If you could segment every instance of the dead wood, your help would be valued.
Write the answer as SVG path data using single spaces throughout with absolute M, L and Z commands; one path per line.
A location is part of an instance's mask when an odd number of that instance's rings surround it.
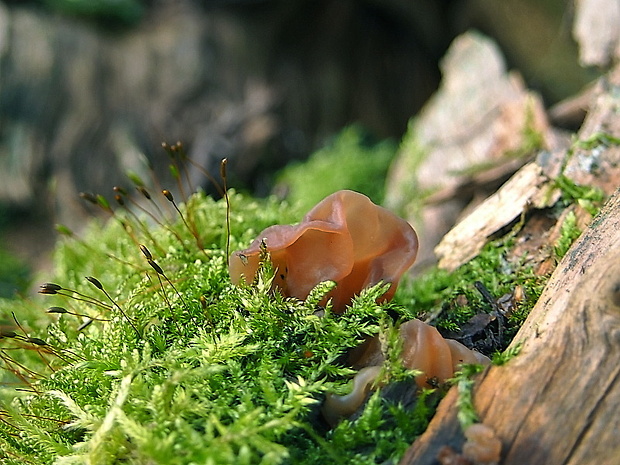
M 577 184 L 598 187 L 609 196 L 620 183 L 620 146 L 607 140 L 606 135 L 616 138 L 620 137 L 620 119 L 617 115 L 620 110 L 620 65 L 607 75 L 601 79 L 593 92 L 588 115 L 578 135 L 578 139 L 583 142 L 566 149 L 539 153 L 537 159 L 523 167 L 494 194 L 488 198 L 443 237 L 435 250 L 441 268 L 453 270 L 477 255 L 491 236 L 512 222 L 525 212 L 534 208 L 543 208 L 553 205 L 561 195 L 555 180 L 561 173 Z
M 455 224 L 465 207 L 489 195 L 532 158 L 528 147 L 539 144 L 550 149 L 558 149 L 567 145 L 554 129 L 549 126 L 541 98 L 526 88 L 523 80 L 518 73 L 507 70 L 501 51 L 492 40 L 476 32 L 470 31 L 456 38 L 441 63 L 443 79 L 439 89 L 413 121 L 409 136 L 392 167 L 386 186 L 386 203 L 389 208 L 406 211 L 406 217 L 416 228 L 420 241 L 416 269 L 421 269 L 436 261 L 433 249 L 448 230 Z M 412 189 L 420 194 L 409 198 Z
M 503 444 L 501 464 L 544 464 L 617 464 L 620 457 L 620 375 L 620 203 L 620 188 L 609 200 L 601 212 L 573 246 L 553 274 L 543 294 L 512 344 L 522 344 L 521 353 L 506 365 L 490 367 L 480 378 L 475 390 L 474 403 L 482 422 L 493 428 Z M 441 404 L 427 431 L 412 446 L 400 464 L 433 464 L 441 447 L 448 445 L 459 451 L 464 440 L 457 418 L 456 393 L 454 387 Z
M 591 222 L 554 271 L 542 295 L 511 345 L 521 345 L 521 353 L 507 364 L 489 368 L 478 378 L 474 391 L 474 404 L 482 422 L 492 428 L 502 443 L 501 465 L 539 464 L 593 465 L 620 464 L 620 256 L 620 148 L 617 143 L 620 132 L 620 67 L 599 82 L 588 116 L 579 133 L 580 142 L 565 153 L 554 154 L 561 162 L 547 160 L 548 168 L 561 166 L 562 174 L 578 184 L 596 186 L 609 196 L 604 208 Z M 497 227 L 519 212 L 536 205 L 537 199 L 553 199 L 544 195 L 544 190 L 553 187 L 553 175 L 545 171 L 545 160 L 539 156 L 537 161 L 527 165 L 463 222 L 468 228 L 458 225 L 446 238 L 455 241 L 447 251 L 453 268 L 477 252 L 470 250 L 463 256 L 468 240 L 479 235 L 484 239 Z M 464 442 L 464 436 L 457 418 L 457 391 L 454 387 L 441 403 L 427 431 L 415 441 L 401 461 L 401 465 L 438 464 L 438 454 L 446 445 L 460 453 Z
M 609 144 L 601 134 L 616 138 L 620 135 L 620 120 L 617 116 L 620 109 L 620 72 L 618 68 L 599 84 L 599 90 L 578 138 L 587 142 L 573 148 L 567 155 L 563 173 L 578 183 L 597 186 L 610 195 L 605 205 L 558 265 L 538 302 L 511 345 L 522 345 L 521 353 L 507 364 L 488 368 L 477 381 L 474 393 L 474 404 L 482 422 L 491 427 L 502 442 L 501 464 L 575 464 L 618 464 L 620 459 L 620 294 L 620 151 L 616 142 Z M 464 437 L 457 419 L 457 393 L 454 387 L 442 402 L 428 430 L 411 446 L 400 465 L 420 465 L 437 463 L 437 456 L 442 447 L 449 446 L 459 452 L 462 448 Z M 534 171 L 530 176 L 534 184 L 526 183 L 521 195 L 533 199 L 539 194 L 534 187 L 549 187 L 548 180 L 538 185 Z M 491 199 L 478 209 L 491 208 L 497 217 L 502 215 Z M 527 174 L 532 164 L 521 169 Z M 511 191 L 500 191 L 500 197 Z M 519 203 L 524 207 L 532 201 Z

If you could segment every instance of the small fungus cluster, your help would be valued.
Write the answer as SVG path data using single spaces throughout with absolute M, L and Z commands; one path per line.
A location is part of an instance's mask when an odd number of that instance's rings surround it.
M 436 328 L 416 319 L 400 324 L 399 333 L 402 344 L 402 353 L 403 365 L 409 369 L 423 372 L 415 378 L 419 388 L 429 388 L 442 383 L 453 376 L 460 364 L 479 364 L 486 365 L 491 362 L 486 356 L 468 348 L 454 340 L 443 338 Z M 323 415 L 331 425 L 335 425 L 340 418 L 349 416 L 353 413 L 362 405 L 379 374 L 379 370 L 385 359 L 378 336 L 368 340 L 351 354 L 350 360 L 354 368 L 362 368 L 354 378 L 352 392 L 344 397 L 328 393 L 323 409 Z
M 327 281 L 336 281 L 337 287 L 324 298 L 323 303 L 331 298 L 334 311 L 343 312 L 353 297 L 363 289 L 382 282 L 392 284 L 383 297 L 387 301 L 393 297 L 400 278 L 415 260 L 418 248 L 417 234 L 408 223 L 388 210 L 374 204 L 367 196 L 343 189 L 329 196 L 319 203 L 296 225 L 276 225 L 263 230 L 246 250 L 234 252 L 230 258 L 229 267 L 232 282 L 237 284 L 243 280 L 252 282 L 259 267 L 261 242 L 266 244 L 273 265 L 277 270 L 273 284 L 284 296 L 304 299 L 317 284 Z
M 442 383 L 451 378 L 460 364 L 480 364 L 485 365 L 489 363 L 489 359 L 485 356 L 468 348 L 455 340 L 444 338 L 436 328 L 416 319 L 400 324 L 399 335 L 403 345 L 401 356 L 406 368 L 422 371 L 423 373 L 416 377 L 416 384 L 421 388 L 429 388 L 438 383 Z M 361 346 L 352 353 L 349 359 L 355 369 L 381 365 L 385 359 L 378 337 L 374 337 Z
M 344 190 L 330 195 L 318 204 L 296 225 L 275 225 L 263 230 L 247 249 L 235 252 L 230 256 L 229 271 L 233 283 L 250 282 L 255 278 L 261 259 L 261 250 L 266 248 L 275 270 L 273 287 L 285 296 L 305 299 L 314 287 L 323 281 L 336 281 L 336 288 L 326 295 L 321 303 L 325 304 L 330 299 L 335 312 L 342 313 L 351 302 L 352 298 L 366 288 L 382 282 L 391 284 L 382 298 L 387 301 L 393 297 L 400 278 L 415 260 L 418 248 L 417 234 L 408 223 L 391 212 L 375 204 L 363 195 L 352 191 Z M 403 358 L 405 367 L 422 371 L 415 381 L 420 388 L 430 386 L 430 380 L 441 383 L 452 376 L 460 363 L 490 363 L 487 358 L 455 341 L 443 338 L 435 328 L 416 319 L 400 325 L 400 336 L 403 342 Z M 353 391 L 345 396 L 328 395 L 322 412 L 328 421 L 334 425 L 340 417 L 351 415 L 364 401 L 379 373 L 379 366 L 385 361 L 377 337 L 357 350 L 353 366 L 361 369 L 354 381 Z

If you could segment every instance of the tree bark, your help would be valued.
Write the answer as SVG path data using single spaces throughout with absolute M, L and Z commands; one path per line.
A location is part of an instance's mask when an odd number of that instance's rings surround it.
M 620 162 L 620 149 L 616 143 L 598 143 L 577 147 L 569 154 L 564 173 L 578 183 L 597 185 L 610 195 L 606 204 L 558 265 L 539 300 L 511 345 L 521 344 L 521 352 L 506 365 L 489 367 L 478 379 L 474 391 L 474 404 L 482 422 L 493 429 L 502 443 L 501 465 L 559 465 L 620 464 L 620 309 Z M 420 465 L 437 463 L 437 454 L 444 445 L 460 451 L 465 440 L 457 418 L 457 393 L 454 387 L 441 403 L 426 432 L 413 443 L 400 465 Z M 620 68 L 617 67 L 600 86 L 601 90 L 579 135 L 581 141 L 590 139 L 600 132 L 616 138 L 620 135 L 620 120 L 617 115 L 620 108 Z
M 611 195 L 620 184 L 620 146 L 617 141 L 620 136 L 620 64 L 606 75 L 600 79 L 591 94 L 591 101 L 588 115 L 579 132 L 578 139 L 582 143 L 575 143 L 567 150 L 541 151 L 534 161 L 525 166 L 492 195 L 482 202 L 467 216 L 443 237 L 435 249 L 440 268 L 453 270 L 477 255 L 489 238 L 528 210 L 550 207 L 559 199 L 561 192 L 554 181 L 561 173 L 576 184 L 599 188 L 607 195 Z
M 507 465 L 563 464 L 586 465 L 617 464 L 620 459 L 620 335 L 620 188 L 609 200 L 603 210 L 566 255 L 552 276 L 543 294 L 512 344 L 522 344 L 521 353 L 506 365 L 492 367 L 482 374 L 474 393 L 474 403 L 482 422 L 493 428 L 503 444 L 501 463 Z M 464 441 L 456 416 L 456 392 L 454 387 L 441 404 L 427 431 L 412 446 L 400 464 L 434 464 L 440 447 L 448 445 L 459 451 Z

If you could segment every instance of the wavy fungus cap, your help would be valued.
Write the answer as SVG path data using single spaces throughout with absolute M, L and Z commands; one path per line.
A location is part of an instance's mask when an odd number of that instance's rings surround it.
M 341 190 L 327 197 L 319 203 L 296 225 L 275 225 L 264 230 L 245 250 L 234 252 L 229 259 L 229 270 L 232 282 L 238 284 L 241 280 L 252 281 L 259 266 L 260 244 L 264 240 L 276 271 L 274 284 L 283 295 L 304 299 L 317 284 L 329 280 L 337 282 L 337 287 L 323 300 L 332 299 L 334 310 L 340 313 L 361 290 L 381 282 L 392 283 L 382 299 L 388 300 L 392 298 L 401 276 L 414 263 L 418 247 L 417 235 L 408 223 L 388 210 L 376 205 L 367 196 L 348 190 Z
M 415 318 L 400 325 L 399 331 L 402 347 L 401 358 L 405 367 L 412 370 L 418 370 L 423 372 L 414 379 L 419 388 L 431 388 L 437 383 L 443 384 L 447 379 L 452 378 L 462 364 L 476 364 L 487 365 L 491 362 L 486 356 L 454 340 L 443 338 L 437 329 Z M 354 367 L 361 370 L 355 375 L 352 392 L 342 397 L 328 392 L 322 410 L 323 416 L 331 426 L 335 426 L 342 418 L 352 415 L 365 401 L 368 393 L 373 387 L 380 372 L 380 367 L 385 363 L 385 355 L 382 349 L 379 335 L 369 339 L 361 346 L 351 352 L 349 357 Z M 493 442 L 488 446 L 491 454 L 497 449 L 490 449 L 495 446 Z M 481 455 L 486 449 L 488 443 L 483 443 Z M 472 451 L 479 444 L 471 444 Z

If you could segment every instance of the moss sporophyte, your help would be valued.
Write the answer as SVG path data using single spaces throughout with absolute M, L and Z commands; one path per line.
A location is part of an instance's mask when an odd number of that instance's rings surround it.
M 437 271 L 415 281 L 405 276 L 391 303 L 382 300 L 391 283 L 371 282 L 340 310 L 328 299 L 340 278 L 319 279 L 302 297 L 276 291 L 279 269 L 270 259 L 269 238 L 253 279 L 230 283 L 227 250 L 242 250 L 268 226 L 293 223 L 302 216 L 296 207 L 273 198 L 256 200 L 220 186 L 222 199 L 217 201 L 201 192 L 189 196 L 178 186 L 178 202 L 168 188 L 158 192 L 132 174 L 134 189 L 115 187 L 115 207 L 99 195 L 83 195 L 111 218 L 106 223 L 94 219 L 80 239 L 65 227 L 58 227 L 65 237 L 56 248 L 54 279 L 40 287 L 41 299 L 1 301 L 0 363 L 2 367 L 0 398 L 0 457 L 3 463 L 178 464 L 203 463 L 379 463 L 398 459 L 426 426 L 444 387 L 434 379 L 412 398 L 420 372 L 402 363 L 405 344 L 398 329 L 401 323 L 421 315 L 438 315 L 434 323 L 456 330 L 478 312 L 491 312 L 472 284 L 480 279 L 495 298 L 535 280 L 522 273 L 499 274 L 505 250 L 496 244 L 452 275 Z M 326 394 L 346 395 L 358 371 L 350 359 L 350 351 L 373 340 L 380 362 L 365 405 L 331 428 L 320 413 Z M 185 163 L 190 163 L 179 145 L 163 147 L 170 156 L 173 179 L 181 186 Z M 513 330 L 536 294 L 529 292 L 507 319 L 507 331 Z M 457 296 L 467 295 L 465 304 Z

